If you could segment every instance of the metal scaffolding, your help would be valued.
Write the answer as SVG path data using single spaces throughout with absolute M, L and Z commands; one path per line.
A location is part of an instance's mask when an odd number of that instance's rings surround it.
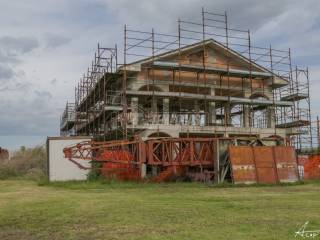
M 60 121 L 60 135 L 63 136 L 74 135 L 75 133 L 75 105 L 76 104 L 67 102 L 66 105 L 66 106 L 61 116 Z
M 137 30 L 125 25 L 124 32 L 123 63 L 119 65 L 117 45 L 113 48 L 103 48 L 99 46 L 91 66 L 83 76 L 75 89 L 74 123 L 63 128 L 65 133 L 73 129 L 75 135 L 90 135 L 99 140 L 128 139 L 139 133 L 138 123 L 149 124 L 175 124 L 188 129 L 195 125 L 202 126 L 224 126 L 227 132 L 227 127 L 247 127 L 249 135 L 254 128 L 274 128 L 274 137 L 278 134 L 276 129 L 294 129 L 290 139 L 297 149 L 313 148 L 314 144 L 312 135 L 310 103 L 309 70 L 302 70 L 297 67 L 293 69 L 290 49 L 284 50 L 274 49 L 271 45 L 267 47 L 253 46 L 250 30 L 238 29 L 230 26 L 226 12 L 222 13 L 213 13 L 202 9 L 199 21 L 178 20 L 176 34 L 159 33 L 152 29 L 148 31 Z M 224 61 L 209 58 L 212 43 L 218 49 L 224 52 Z M 160 78 L 170 84 L 166 95 L 159 90 Z M 201 54 L 197 52 L 190 54 L 187 60 L 184 55 L 185 51 L 196 46 L 202 49 Z M 164 98 L 173 102 L 168 110 Z M 134 72 L 141 72 L 139 82 Z M 62 117 L 61 126 L 65 126 L 66 118 Z M 188 108 L 187 101 L 194 104 L 192 109 Z M 217 110 L 213 115 L 210 111 L 210 106 Z M 216 91 L 212 92 L 208 86 L 213 86 Z M 141 97 L 141 104 L 134 100 Z M 175 54 L 175 59 L 170 58 L 171 54 Z M 235 56 L 243 62 L 234 60 Z M 280 83 L 283 79 L 287 84 Z M 137 117 L 133 114 L 137 110 Z M 134 86 L 129 85 L 134 81 Z M 248 118 L 242 117 L 247 114 Z M 159 71 L 163 72 L 161 77 Z

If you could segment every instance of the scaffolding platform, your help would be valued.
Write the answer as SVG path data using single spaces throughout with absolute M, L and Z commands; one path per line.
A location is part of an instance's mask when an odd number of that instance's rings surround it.
M 309 98 L 308 97 L 308 94 L 302 93 L 298 93 L 300 92 L 292 94 L 282 97 L 281 100 L 284 101 L 299 101 L 305 99 Z
M 310 125 L 310 121 L 304 120 L 299 120 L 295 121 L 286 123 L 279 124 L 275 126 L 278 128 L 290 128 L 301 127 Z
M 118 111 L 122 111 L 123 109 L 123 107 L 121 106 L 105 106 L 104 109 L 106 111 L 113 111 L 111 112 L 116 111 L 114 112 Z

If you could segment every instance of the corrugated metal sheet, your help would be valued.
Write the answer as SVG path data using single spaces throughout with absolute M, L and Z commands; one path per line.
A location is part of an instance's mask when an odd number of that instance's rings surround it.
M 289 182 L 298 181 L 298 176 L 297 165 L 295 151 L 293 147 L 279 146 L 270 147 L 268 146 L 229 146 L 229 152 L 232 168 L 232 175 L 234 183 L 268 183 Z

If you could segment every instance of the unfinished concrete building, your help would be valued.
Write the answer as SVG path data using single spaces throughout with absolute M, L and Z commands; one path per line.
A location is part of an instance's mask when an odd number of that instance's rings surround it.
M 144 139 L 158 137 L 191 138 L 198 137 L 228 137 L 267 140 L 272 138 L 290 142 L 298 149 L 312 146 L 309 83 L 308 69 L 303 70 L 292 66 L 290 49 L 280 50 L 270 47 L 255 47 L 251 40 L 250 31 L 233 28 L 229 26 L 227 15 L 207 12 L 203 9 L 200 22 L 178 20 L 177 34 L 165 34 L 154 31 L 138 31 L 125 26 L 122 55 L 116 47 L 106 48 L 99 46 L 91 66 L 75 88 L 75 102 L 67 105 L 61 119 L 61 135 L 86 135 L 100 141 L 130 139 L 137 135 Z

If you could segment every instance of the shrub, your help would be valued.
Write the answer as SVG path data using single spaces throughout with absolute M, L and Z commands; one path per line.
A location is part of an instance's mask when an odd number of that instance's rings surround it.
M 30 179 L 37 179 L 42 177 L 45 175 L 46 167 L 46 160 L 47 156 L 46 154 L 46 150 L 44 146 L 37 146 L 33 148 L 22 147 L 17 151 L 13 152 L 11 158 L 7 160 L 0 161 L 0 179 L 5 179 L 18 177 L 22 177 Z
M 102 167 L 102 163 L 92 162 L 92 168 L 88 174 L 87 176 L 87 180 L 90 181 L 94 181 L 103 179 L 101 174 L 100 170 L 97 170 Z

